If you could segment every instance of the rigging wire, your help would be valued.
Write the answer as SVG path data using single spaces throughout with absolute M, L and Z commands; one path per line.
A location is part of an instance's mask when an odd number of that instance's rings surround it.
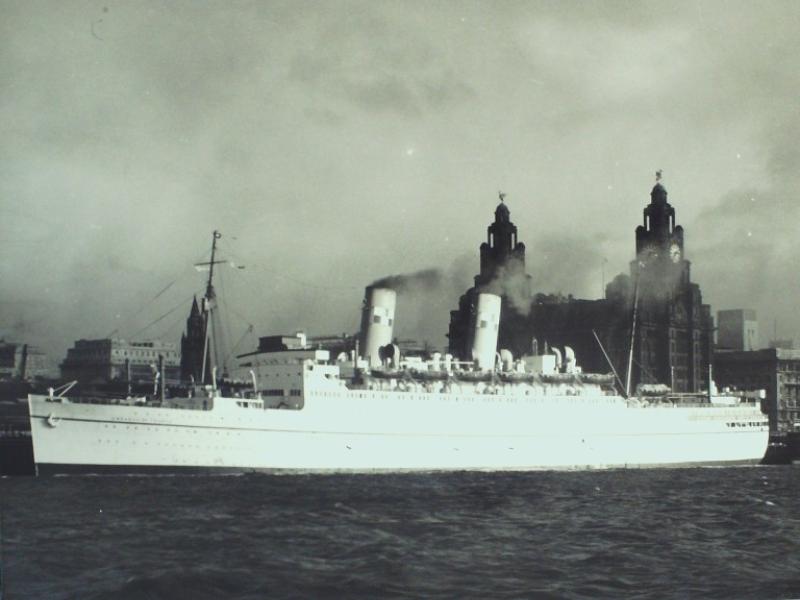
M 173 287 L 177 283 L 187 278 L 194 270 L 190 268 L 183 267 L 171 277 L 171 281 L 163 287 L 152 297 L 140 306 L 137 311 L 128 317 L 127 321 L 132 321 L 153 304 L 157 300 Z M 134 339 L 141 333 L 145 331 L 162 319 L 167 317 L 172 311 L 177 309 L 172 309 L 166 314 L 145 326 L 130 337 Z M 205 251 L 191 263 L 194 264 L 201 262 L 209 254 Z M 109 337 L 119 332 L 119 328 L 115 328 L 105 337 Z M 183 299 L 181 303 L 186 302 Z M 175 326 L 174 322 L 171 327 Z
M 654 382 L 658 383 L 658 379 L 645 367 L 635 359 L 633 359 L 634 364 L 636 364 L 648 377 L 648 378 Z
M 176 334 L 177 326 L 181 324 L 184 320 L 183 316 L 179 315 L 166 330 L 163 331 L 159 337 L 165 338 L 169 338 Z M 183 331 L 181 331 L 181 335 L 183 335 Z
M 257 270 L 261 270 L 275 277 L 289 281 L 295 284 L 306 288 L 319 290 L 344 292 L 346 291 L 361 290 L 363 286 L 351 285 L 322 285 L 288 275 L 280 271 L 260 265 L 256 264 L 252 268 Z
M 241 279 L 251 291 L 251 298 L 259 298 L 263 296 L 263 290 L 261 290 L 254 280 L 249 274 L 245 274 Z M 227 249 L 229 245 L 225 243 L 226 253 L 236 259 L 239 256 L 234 252 Z M 279 316 L 277 310 L 271 305 L 267 305 L 267 309 L 275 316 Z M 251 324 L 252 320 L 238 315 L 244 321 L 249 324 Z M 238 266 L 240 270 L 246 270 L 247 264 Z M 226 302 L 226 309 L 237 315 L 236 311 L 228 307 Z
M 233 294 L 229 292 L 230 282 L 226 283 L 227 279 L 224 274 L 224 270 L 220 270 L 220 275 L 219 279 L 221 295 L 217 298 L 222 310 L 218 311 L 226 316 L 220 323 L 225 330 L 224 333 L 227 339 L 233 340 L 232 326 L 228 315 L 232 314 L 243 321 L 247 326 L 244 332 L 237 341 L 229 349 L 222 348 L 223 354 L 223 365 L 227 365 L 228 361 L 235 355 L 236 351 L 249 334 L 254 333 L 255 327 L 250 320 L 243 316 L 231 306 L 230 299 Z M 222 251 L 230 256 L 229 252 L 223 247 Z M 237 266 L 240 270 L 244 268 L 243 266 Z
M 176 305 L 167 312 L 151 322 L 131 336 L 131 339 L 135 339 L 137 337 L 142 333 L 168 316 L 174 312 L 186 303 L 195 295 L 193 295 L 183 299 Z
M 222 359 L 221 364 L 223 373 L 227 372 L 227 356 L 225 346 L 225 339 L 232 339 L 229 320 L 225 315 L 227 311 L 227 293 L 225 283 L 225 277 L 223 273 L 224 269 L 220 269 L 218 278 L 221 295 L 217 297 L 217 301 L 221 308 L 224 306 L 225 310 L 216 311 L 218 317 L 222 316 L 219 320 L 219 324 L 220 328 L 218 344 L 219 344 L 218 350 L 222 355 Z
M 232 356 L 235 356 L 235 351 L 249 334 L 253 333 L 254 328 L 251 324 L 245 331 L 236 343 L 230 350 L 226 356 L 224 360 L 227 362 Z
M 139 308 L 136 312 L 127 318 L 128 322 L 132 321 L 141 314 L 144 310 L 150 306 L 176 284 L 186 278 L 192 271 L 184 267 L 177 274 L 173 276 L 168 284 L 159 290 L 156 294 L 143 304 Z M 110 337 L 119 330 L 116 328 L 105 337 Z M 204 253 L 201 258 L 206 255 Z M 195 262 L 200 262 L 196 260 Z
M 248 269 L 255 270 L 261 270 L 279 278 L 287 280 L 307 288 L 326 290 L 339 290 L 341 291 L 360 290 L 362 286 L 346 285 L 321 285 L 316 282 L 312 282 L 288 275 L 276 269 L 266 267 L 257 263 L 254 264 L 244 261 L 240 263 Z M 241 257 L 236 250 L 229 249 L 227 253 L 239 263 Z M 233 244 L 226 243 L 227 248 Z

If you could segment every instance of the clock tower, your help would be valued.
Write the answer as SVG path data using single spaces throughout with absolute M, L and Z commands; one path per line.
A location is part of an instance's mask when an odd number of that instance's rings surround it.
M 676 391 L 698 391 L 707 385 L 707 366 L 710 361 L 712 321 L 709 306 L 703 304 L 699 286 L 690 280 L 690 263 L 684 256 L 684 229 L 675 223 L 675 210 L 667 200 L 667 191 L 661 182 L 661 171 L 657 171 L 650 202 L 643 211 L 643 224 L 636 228 L 636 257 L 630 264 L 631 280 L 634 284 L 634 299 L 636 311 L 632 374 L 634 382 L 668 384 Z
M 675 224 L 675 210 L 667 200 L 667 191 L 661 183 L 661 171 L 657 171 L 657 183 L 651 191 L 651 200 L 643 212 L 643 224 L 636 228 L 636 259 L 631 262 L 631 276 L 635 280 L 640 276 L 648 280 L 648 288 L 659 288 L 652 290 L 667 295 L 671 288 L 680 283 L 689 283 L 689 263 L 684 257 L 684 232 L 681 226 Z M 667 285 L 655 285 L 659 280 Z

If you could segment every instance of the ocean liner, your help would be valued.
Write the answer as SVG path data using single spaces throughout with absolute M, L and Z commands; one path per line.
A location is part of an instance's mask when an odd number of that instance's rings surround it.
M 577 469 L 759 463 L 768 444 L 768 423 L 757 398 L 711 394 L 674 394 L 663 386 L 641 386 L 635 395 L 617 392 L 614 375 L 583 373 L 569 347 L 517 358 L 496 347 L 502 299 L 494 294 L 479 293 L 472 327 L 472 360 L 467 362 L 434 352 L 429 358 L 402 355 L 393 337 L 397 293 L 390 288 L 367 287 L 359 339 L 353 351 L 336 353 L 307 343 L 304 335 L 265 338 L 257 351 L 240 356 L 233 382 L 218 382 L 214 373 L 211 385 L 197 386 L 180 397 L 154 397 L 106 399 L 68 396 L 66 391 L 29 396 L 34 458 L 38 474 L 186 472 L 480 470 Z M 211 272 L 203 305 L 207 321 L 214 305 Z

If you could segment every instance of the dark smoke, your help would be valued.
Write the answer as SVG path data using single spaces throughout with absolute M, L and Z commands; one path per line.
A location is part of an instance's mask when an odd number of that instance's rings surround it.
M 531 278 L 526 274 L 523 264 L 512 258 L 508 263 L 498 268 L 492 281 L 482 290 L 487 292 L 505 297 L 515 311 L 524 316 L 528 316 L 531 309 L 531 303 L 533 298 L 531 290 Z
M 438 289 L 441 285 L 444 277 L 443 273 L 440 269 L 430 268 L 418 271 L 408 274 L 402 274 L 387 276 L 375 281 L 369 286 L 375 288 L 386 288 L 391 289 L 399 293 L 410 291 L 432 291 Z

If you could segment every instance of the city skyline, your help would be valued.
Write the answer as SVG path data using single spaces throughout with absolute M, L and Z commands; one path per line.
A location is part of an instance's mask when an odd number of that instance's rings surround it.
M 220 271 L 224 294 L 238 315 L 231 338 L 253 323 L 256 335 L 304 330 L 324 334 L 356 331 L 364 286 L 384 276 L 433 268 L 445 273 L 441 285 L 398 300 L 398 334 L 443 345 L 449 314 L 477 271 L 478 248 L 502 190 L 526 247 L 534 291 L 592 298 L 634 257 L 634 235 L 658 169 L 687 236 L 686 257 L 711 309 L 755 308 L 764 344 L 778 322 L 779 337 L 797 337 L 800 324 L 793 305 L 799 289 L 790 271 L 799 248 L 794 231 L 799 183 L 795 98 L 799 90 L 800 44 L 794 36 L 800 9 L 791 3 L 573 4 L 516 4 L 266 3 L 218 4 L 5 3 L 0 68 L 9 84 L 0 101 L 3 121 L 0 230 L 5 250 L 0 275 L 1 337 L 40 345 L 57 361 L 76 338 L 129 337 L 174 306 L 174 316 L 146 331 L 150 337 L 178 340 L 194 293 L 202 293 L 203 281 L 191 265 L 204 257 L 213 229 L 222 231 L 223 252 L 245 270 Z

